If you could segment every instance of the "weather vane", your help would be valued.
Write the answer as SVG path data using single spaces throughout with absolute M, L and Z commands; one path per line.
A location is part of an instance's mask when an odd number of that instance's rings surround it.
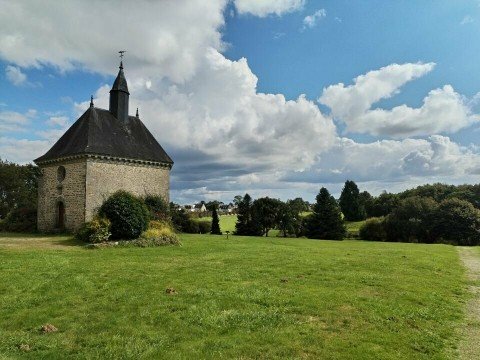
M 124 50 L 120 51 L 119 52 L 121 60 L 123 60 L 124 54 L 126 51 Z

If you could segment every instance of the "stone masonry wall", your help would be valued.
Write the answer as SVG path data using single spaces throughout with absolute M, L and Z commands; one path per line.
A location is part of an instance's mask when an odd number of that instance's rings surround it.
M 65 209 L 64 222 L 65 226 L 65 230 L 73 231 L 79 228 L 85 222 L 85 188 L 86 166 L 86 159 L 79 160 L 40 166 L 42 171 L 42 176 L 39 182 L 38 203 L 38 213 L 37 224 L 40 231 L 47 232 L 56 230 L 58 218 L 58 203 L 63 202 Z M 65 178 L 61 181 L 58 180 L 57 175 L 59 166 L 64 166 L 65 170 Z
M 147 165 L 95 159 L 87 159 L 86 182 L 86 198 L 85 221 L 90 221 L 104 201 L 112 194 L 118 190 L 125 190 L 141 197 L 148 195 L 161 195 L 168 203 L 169 199 L 169 168 Z

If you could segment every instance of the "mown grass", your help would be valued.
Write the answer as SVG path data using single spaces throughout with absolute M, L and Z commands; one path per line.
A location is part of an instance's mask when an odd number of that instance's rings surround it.
M 19 243 L 20 238 L 3 235 L 0 240 L 0 357 L 36 359 L 40 358 L 137 359 L 233 358 L 392 359 L 444 359 L 457 344 L 455 330 L 462 318 L 462 304 L 465 298 L 463 274 L 455 248 L 450 246 L 348 241 L 339 242 L 298 239 L 231 237 L 206 235 L 182 235 L 183 247 L 86 249 L 73 245 L 67 237 L 42 238 L 43 246 L 29 246 L 29 241 L 38 242 L 39 237 L 23 237 L 24 244 Z M 60 331 L 41 335 L 39 327 L 47 322 L 55 325 Z M 168 295 L 165 288 L 175 288 L 177 295 Z M 29 344 L 30 351 L 20 351 L 20 344 Z

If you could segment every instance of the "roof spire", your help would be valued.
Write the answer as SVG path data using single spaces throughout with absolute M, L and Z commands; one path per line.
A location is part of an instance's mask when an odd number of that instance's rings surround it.
M 137 106 L 136 113 L 136 117 L 139 118 L 139 111 Z
M 123 69 L 123 60 L 124 54 L 126 51 L 124 50 L 123 50 L 119 51 L 120 56 L 119 54 L 121 60 L 119 68 L 122 69 Z
M 90 108 L 93 108 L 94 106 L 93 99 L 93 95 L 91 95 Z

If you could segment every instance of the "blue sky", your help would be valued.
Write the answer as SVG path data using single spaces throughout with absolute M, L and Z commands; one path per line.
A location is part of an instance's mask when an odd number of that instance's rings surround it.
M 142 119 L 176 162 L 172 176 L 172 198 L 180 203 L 216 198 L 227 201 L 238 193 L 250 192 L 255 196 L 267 195 L 284 198 L 299 196 L 312 200 L 319 187 L 324 185 L 337 195 L 346 179 L 358 181 L 363 188 L 375 193 L 384 190 L 395 191 L 427 182 L 476 183 L 480 172 L 479 112 L 480 69 L 480 2 L 475 0 L 453 1 L 405 1 L 236 0 L 139 2 L 136 7 L 125 1 L 96 3 L 71 1 L 53 11 L 56 1 L 47 1 L 40 6 L 24 1 L 0 0 L 2 8 L 0 38 L 0 157 L 19 162 L 28 162 L 44 153 L 85 109 L 92 93 L 97 106 L 106 107 L 109 89 L 117 71 L 119 49 L 127 49 L 125 69 L 131 92 L 131 110 L 139 106 Z M 137 26 L 127 26 L 112 33 L 115 17 Z M 104 20 L 100 14 L 108 10 L 113 20 Z

